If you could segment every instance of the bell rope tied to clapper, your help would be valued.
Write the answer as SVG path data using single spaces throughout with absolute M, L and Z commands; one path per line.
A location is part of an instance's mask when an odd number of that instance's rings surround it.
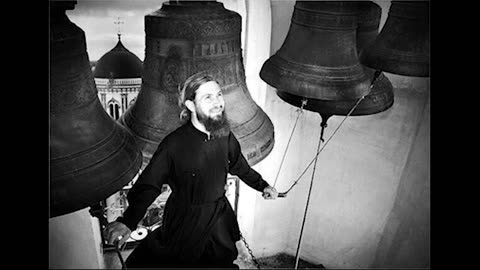
M 299 182 L 308 169 L 315 161 L 319 154 L 321 153 L 328 143 L 333 137 L 338 130 L 345 121 L 357 107 L 360 103 L 366 97 L 364 96 L 359 98 L 355 104 L 350 110 L 348 114 L 347 114 L 324 144 L 322 148 L 317 151 L 314 157 L 308 164 L 304 170 L 296 179 L 292 185 L 284 192 L 279 192 L 278 197 L 282 198 L 287 196 L 288 192 Z M 327 125 L 326 126 L 326 121 L 322 119 L 320 140 L 323 142 L 324 141 L 323 137 L 324 129 Z M 377 78 L 381 71 L 377 70 L 373 79 L 371 83 L 371 87 L 372 89 Z M 283 156 L 275 181 L 276 182 L 283 163 Z M 303 107 L 298 110 L 299 114 L 303 112 Z M 290 138 L 292 137 L 295 127 L 294 125 Z M 284 157 L 288 149 L 288 143 L 287 147 L 284 153 Z M 305 100 L 305 104 L 308 102 Z M 298 121 L 298 116 L 297 119 Z
M 365 97 L 364 95 L 363 97 L 359 98 L 355 104 L 337 127 L 331 136 L 330 136 L 321 149 L 320 149 L 320 142 L 324 142 L 323 135 L 323 131 L 326 126 L 326 120 L 322 119 L 320 140 L 318 146 L 316 155 L 292 185 L 286 192 L 282 192 L 278 193 L 278 198 L 285 198 L 290 190 L 297 184 L 310 166 L 315 162 L 314 170 L 315 172 L 316 162 L 318 156 L 335 134 L 343 123 L 350 115 L 356 108 Z M 278 171 L 275 179 L 274 188 L 278 178 L 284 160 L 293 134 L 300 115 L 303 113 L 303 108 L 307 103 L 308 99 L 303 99 L 301 107 L 297 110 L 298 114 L 292 131 Z M 248 244 L 242 234 L 241 238 L 249 252 L 251 256 L 258 269 L 260 269 L 259 264 L 248 245 Z M 295 260 L 295 269 L 297 269 L 298 265 L 299 252 L 301 244 L 301 236 L 300 238 L 297 249 Z M 373 88 L 375 81 L 380 74 L 381 71 L 377 70 L 371 83 L 371 88 Z M 312 180 L 310 184 L 309 192 L 307 202 L 307 207 L 309 200 L 313 181 L 314 171 L 312 175 Z M 305 224 L 305 217 L 302 223 L 302 227 L 301 232 L 303 232 L 304 222 Z M 304 213 L 307 214 L 307 208 Z
M 321 142 L 323 142 L 323 132 L 326 125 L 326 120 L 322 118 L 321 128 L 321 132 L 318 145 L 316 154 L 312 160 L 305 169 L 290 187 L 286 192 L 279 192 L 278 197 L 282 198 L 286 197 L 288 193 L 300 180 L 310 166 L 314 163 L 314 166 L 310 183 L 304 215 L 301 227 L 300 235 L 298 243 L 297 248 L 295 259 L 295 269 L 299 268 L 298 267 L 299 259 L 299 254 L 301 246 L 302 239 L 304 226 L 305 225 L 306 215 L 308 211 L 308 207 L 314 178 L 318 155 L 321 153 L 328 143 L 333 137 L 340 127 L 365 97 L 365 96 L 358 99 L 358 100 L 334 131 L 324 144 L 322 148 L 320 148 Z M 373 88 L 374 83 L 376 79 L 381 72 L 377 70 L 373 79 L 371 83 L 371 88 Z M 279 170 L 282 168 L 280 166 Z
M 312 2 L 296 1 L 289 31 L 280 49 L 265 62 L 260 72 L 260 77 L 271 86 L 277 89 L 277 95 L 283 100 L 292 105 L 300 107 L 299 114 L 305 109 L 319 113 L 322 117 L 320 140 L 324 141 L 323 134 L 326 127 L 328 118 L 334 115 L 367 115 L 383 111 L 392 106 L 393 102 L 393 93 L 391 84 L 384 75 L 360 64 L 357 51 L 374 38 L 379 24 L 380 14 L 373 4 L 362 7 L 357 2 L 339 1 L 318 1 Z M 292 136 L 291 134 L 275 180 L 275 186 L 289 146 Z M 380 79 L 378 84 L 372 87 L 376 77 Z M 294 132 L 298 119 L 298 114 L 292 133 Z M 279 197 L 287 196 L 285 192 L 279 194 Z M 359 106 L 360 100 L 364 100 L 363 104 Z M 361 99 L 356 103 L 357 98 Z

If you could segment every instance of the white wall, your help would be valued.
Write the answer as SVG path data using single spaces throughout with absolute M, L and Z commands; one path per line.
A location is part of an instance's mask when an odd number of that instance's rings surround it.
M 430 268 L 430 98 L 427 98 L 421 120 L 418 127 L 416 136 L 412 145 L 406 165 L 403 171 L 392 211 L 390 213 L 377 249 L 376 256 L 374 261 L 371 267 L 394 268 Z
M 102 255 L 100 228 L 99 227 L 98 219 L 91 216 L 88 207 L 81 210 L 49 219 L 49 269 L 100 269 L 104 268 L 103 253 Z

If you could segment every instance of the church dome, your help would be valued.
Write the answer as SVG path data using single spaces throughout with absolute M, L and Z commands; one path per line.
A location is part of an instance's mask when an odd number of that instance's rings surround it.
M 94 78 L 106 78 L 110 79 L 125 78 L 141 78 L 142 74 L 142 61 L 134 54 L 124 47 L 123 43 L 122 45 L 119 35 L 119 40 L 115 47 L 101 57 L 97 62 L 95 66 L 94 73 Z

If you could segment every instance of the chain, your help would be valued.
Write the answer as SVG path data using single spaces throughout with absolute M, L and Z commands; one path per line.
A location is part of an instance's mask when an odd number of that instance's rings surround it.
M 245 246 L 247 249 L 251 257 L 257 268 L 257 269 L 261 269 L 259 264 L 251 249 L 250 248 L 243 235 L 240 233 L 241 240 L 244 242 Z

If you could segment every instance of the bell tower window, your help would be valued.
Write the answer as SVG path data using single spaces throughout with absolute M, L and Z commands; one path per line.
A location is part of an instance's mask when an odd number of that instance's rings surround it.
M 120 107 L 119 102 L 114 99 L 110 99 L 108 107 L 109 109 L 108 111 L 110 115 L 114 120 L 118 120 L 118 119 L 120 115 Z

